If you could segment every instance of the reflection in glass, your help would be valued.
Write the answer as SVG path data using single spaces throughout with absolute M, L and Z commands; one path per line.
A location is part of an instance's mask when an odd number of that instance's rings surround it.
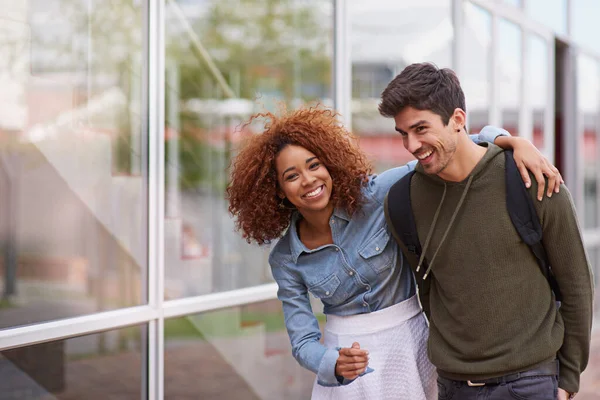
M 519 129 L 519 114 L 521 106 L 521 66 L 522 54 L 521 37 L 522 33 L 520 28 L 516 25 L 505 20 L 501 19 L 498 25 L 498 53 L 496 58 L 499 74 L 497 97 L 501 113 L 501 126 L 513 135 L 518 135 Z
M 525 3 L 525 10 L 529 17 L 538 22 L 545 25 L 554 31 L 560 34 L 567 34 L 567 9 L 568 7 L 567 0 L 527 0 Z
M 522 0 L 496 0 L 498 1 L 502 1 L 507 4 L 516 7 L 522 7 Z
M 543 39 L 536 35 L 530 34 L 527 39 L 527 57 L 525 87 L 525 95 L 528 96 L 528 101 L 532 112 L 533 132 L 532 136 L 533 142 L 538 148 L 542 149 L 544 145 L 544 135 L 545 129 L 544 122 L 548 92 L 548 81 L 549 77 L 548 64 L 548 45 Z
M 598 23 L 598 17 L 600 14 L 600 2 L 596 0 L 570 0 L 570 10 L 571 16 L 570 33 L 576 42 L 596 52 L 600 52 L 600 43 L 597 39 L 600 35 L 600 26 Z
M 348 3 L 349 15 L 351 27 L 352 81 L 352 131 L 361 137 L 360 145 L 371 157 L 377 171 L 403 164 L 415 158 L 404 149 L 401 139 L 394 130 L 394 124 L 392 120 L 380 116 L 378 110 L 381 93 L 390 81 L 408 65 L 415 62 L 432 62 L 441 67 L 449 67 L 451 63 L 451 49 L 454 35 L 451 18 L 450 0 L 435 0 L 422 3 L 416 2 L 377 0 L 355 0 Z
M 0 328 L 85 314 L 139 304 L 146 300 L 141 290 L 146 269 L 145 157 L 141 131 L 142 43 L 143 2 L 132 0 L 101 2 L 71 0 L 34 0 L 26 2 L 4 2 L 0 10 L 0 155 L 0 313 Z
M 463 37 L 465 41 L 465 50 L 461 64 L 463 73 L 459 76 L 466 98 L 467 114 L 467 122 L 470 128 L 470 133 L 478 133 L 481 128 L 489 123 L 490 101 L 490 83 L 492 79 L 490 66 L 491 62 L 491 36 L 492 22 L 490 13 L 483 9 L 468 2 L 464 2 L 464 18 Z
M 275 300 L 222 310 L 165 320 L 165 399 L 191 400 L 196 399 L 275 399 L 298 400 L 310 398 L 313 382 L 315 377 L 313 373 L 301 367 L 292 356 L 288 336 L 286 331 L 280 302 Z M 319 321 L 324 322 L 324 317 L 321 313 Z
M 583 144 L 579 145 L 583 153 L 584 183 L 583 187 L 584 203 L 583 222 L 584 228 L 598 228 L 598 183 L 600 168 L 598 157 L 598 132 L 600 101 L 600 71 L 598 62 L 585 56 L 579 56 L 577 64 L 577 77 L 578 81 L 577 94 L 579 118 L 583 132 Z
M 272 281 L 265 250 L 248 244 L 234 230 L 233 221 L 228 214 L 224 191 L 228 177 L 227 168 L 241 139 L 257 131 L 254 126 L 244 127 L 240 126 L 250 115 L 263 110 L 274 110 L 280 101 L 294 108 L 304 102 L 320 102 L 331 106 L 332 48 L 332 0 L 243 1 L 233 0 L 213 0 L 200 2 L 168 0 L 166 10 L 166 152 L 165 267 L 166 271 L 165 298 L 175 298 L 251 286 Z
M 58 341 L 39 344 L 8 350 L 0 351 L 0 399 L 13 400 L 70 400 L 143 399 L 145 380 L 141 373 L 145 370 L 146 351 L 144 345 L 147 333 L 145 326 L 127 328 Z

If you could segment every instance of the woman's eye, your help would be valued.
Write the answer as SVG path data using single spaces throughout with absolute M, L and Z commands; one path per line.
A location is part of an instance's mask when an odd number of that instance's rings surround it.
M 297 174 L 291 174 L 287 175 L 285 179 L 286 181 L 290 181 L 294 180 L 297 176 Z
M 316 163 L 312 163 L 309 168 L 311 169 L 315 169 L 319 167 L 320 165 L 320 163 L 318 162 L 314 162 Z

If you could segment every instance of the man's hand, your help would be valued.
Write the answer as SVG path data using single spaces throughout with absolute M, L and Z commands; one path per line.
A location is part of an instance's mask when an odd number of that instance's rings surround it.
M 569 400 L 569 393 L 564 390 L 565 389 L 559 388 L 558 391 L 558 395 L 557 400 Z
M 351 380 L 356 378 L 366 370 L 368 363 L 368 351 L 361 349 L 359 343 L 354 342 L 351 348 L 343 348 L 339 350 L 339 356 L 336 363 L 335 370 L 335 375 L 345 377 L 343 378 Z
M 545 181 L 544 176 L 548 177 L 547 196 L 551 197 L 553 192 L 558 193 L 561 185 L 564 181 L 558 169 L 548 161 L 540 151 L 529 141 L 523 138 L 517 137 L 509 137 L 501 136 L 496 139 L 495 144 L 504 149 L 513 149 L 515 161 L 527 188 L 531 187 L 531 183 L 528 169 L 534 175 L 538 185 L 537 199 L 541 201 L 544 195 Z

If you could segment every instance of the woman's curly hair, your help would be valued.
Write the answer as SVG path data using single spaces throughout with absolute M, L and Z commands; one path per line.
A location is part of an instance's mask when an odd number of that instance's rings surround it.
M 366 156 L 359 148 L 355 137 L 343 127 L 337 119 L 337 113 L 319 106 L 301 108 L 292 112 L 282 109 L 279 116 L 269 112 L 259 113 L 252 116 L 244 127 L 259 119 L 266 119 L 267 123 L 262 134 L 248 136 L 231 166 L 231 180 L 225 192 L 229 201 L 229 211 L 236 219 L 236 229 L 241 231 L 248 243 L 254 241 L 261 245 L 281 236 L 289 225 L 292 213 L 295 209 L 291 207 L 281 207 L 281 200 L 278 196 L 278 184 L 275 163 L 276 156 L 286 145 L 295 145 L 303 147 L 316 155 L 329 172 L 333 183 L 331 201 L 334 207 L 343 209 L 351 215 L 363 204 L 362 188 L 366 185 L 372 167 Z

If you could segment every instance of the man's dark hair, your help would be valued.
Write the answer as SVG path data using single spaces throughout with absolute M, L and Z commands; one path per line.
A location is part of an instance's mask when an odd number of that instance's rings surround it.
M 379 111 L 382 116 L 393 118 L 406 107 L 412 107 L 419 110 L 429 110 L 441 116 L 443 122 L 446 126 L 455 109 L 460 108 L 466 112 L 465 97 L 458 78 L 453 70 L 447 68 L 441 69 L 431 63 L 416 63 L 408 66 L 388 84 L 381 96 L 382 100 L 379 106 Z

